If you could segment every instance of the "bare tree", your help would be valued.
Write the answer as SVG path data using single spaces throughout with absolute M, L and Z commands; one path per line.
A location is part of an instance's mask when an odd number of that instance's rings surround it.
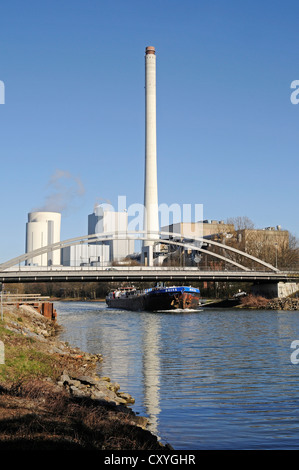
M 283 269 L 290 269 L 294 268 L 299 269 L 299 239 L 294 235 L 290 233 L 289 236 L 289 243 L 287 247 L 285 249 L 281 250 L 281 252 L 278 259 L 279 267 Z
M 254 223 L 251 219 L 246 216 L 239 216 L 235 217 L 232 217 L 227 219 L 226 223 L 229 224 L 233 224 L 235 228 L 236 232 L 237 230 L 248 229 L 253 229 L 255 228 L 255 224 Z

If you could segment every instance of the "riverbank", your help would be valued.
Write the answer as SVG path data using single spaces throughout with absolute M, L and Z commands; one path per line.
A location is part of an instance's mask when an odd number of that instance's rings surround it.
M 237 307 L 242 308 L 264 309 L 271 310 L 282 310 L 295 311 L 299 310 L 299 298 L 289 297 L 281 298 L 269 299 L 259 296 L 248 295 L 244 297 L 240 300 L 240 305 Z
M 299 310 L 299 299 L 292 297 L 269 299 L 265 298 L 261 296 L 257 296 L 249 294 L 238 299 L 238 298 L 223 299 L 208 301 L 202 305 L 205 308 L 221 308 L 228 309 L 232 308 L 243 309 L 255 309 L 278 310 L 285 310 L 292 311 Z
M 103 359 L 100 355 L 91 355 L 58 340 L 56 335 L 60 328 L 58 324 L 44 317 L 31 306 L 23 305 L 18 307 L 8 305 L 4 310 L 3 321 L 0 321 L 0 346 L 4 352 L 0 359 L 0 449 L 35 450 L 63 449 L 70 450 L 163 450 L 157 438 L 146 429 L 148 419 L 136 415 L 128 406 L 135 401 L 130 395 L 120 390 L 119 384 L 113 382 L 107 377 L 101 377 L 96 374 L 96 364 Z

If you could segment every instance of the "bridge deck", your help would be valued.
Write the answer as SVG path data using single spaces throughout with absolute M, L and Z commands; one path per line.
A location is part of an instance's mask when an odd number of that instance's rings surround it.
M 87 267 L 73 268 L 65 267 L 53 268 L 37 268 L 21 267 L 17 269 L 11 268 L 5 271 L 0 272 L 0 282 L 8 283 L 27 282 L 73 282 L 77 281 L 94 282 L 101 282 L 142 281 L 146 282 L 163 281 L 183 282 L 208 281 L 252 282 L 254 281 L 269 282 L 299 282 L 299 272 L 295 272 L 241 271 L 203 271 L 196 268 L 172 268 L 128 267 L 105 268 L 103 269 Z

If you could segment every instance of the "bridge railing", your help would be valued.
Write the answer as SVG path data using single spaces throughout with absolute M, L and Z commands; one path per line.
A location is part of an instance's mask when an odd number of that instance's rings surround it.
M 17 266 L 10 267 L 1 272 L 41 272 L 45 272 L 49 273 L 54 272 L 109 272 L 118 271 L 122 272 L 131 271 L 165 271 L 204 272 L 241 273 L 245 270 L 235 267 L 216 269 L 212 267 L 198 266 L 132 266 L 127 265 L 104 267 L 96 266 L 64 266 L 60 265 L 42 266 L 23 266 L 19 265 Z M 285 268 L 278 271 L 280 273 L 298 273 L 299 277 L 299 269 L 289 269 Z M 256 272 L 261 273 L 265 273 L 265 269 L 259 267 L 246 270 L 246 272 L 251 273 Z

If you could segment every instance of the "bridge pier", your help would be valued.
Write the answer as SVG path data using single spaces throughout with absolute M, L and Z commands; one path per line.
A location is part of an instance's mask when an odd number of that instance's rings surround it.
M 299 289 L 299 283 L 293 282 L 270 282 L 268 283 L 257 283 L 253 285 L 251 290 L 254 295 L 260 295 L 266 298 L 283 298 L 288 296 L 298 291 Z

